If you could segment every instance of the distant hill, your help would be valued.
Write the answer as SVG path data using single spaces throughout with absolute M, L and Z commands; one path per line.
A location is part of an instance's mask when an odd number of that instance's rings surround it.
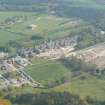
M 44 3 L 49 1 L 47 0 L 0 0 L 1 5 L 2 4 L 15 5 L 33 5 L 33 3 Z
M 76 18 L 80 18 L 87 21 L 95 21 L 95 23 L 97 23 L 96 21 L 102 19 L 104 16 L 105 18 L 105 0 L 0 0 L 0 11 L 18 11 L 33 12 L 44 13 L 53 14 L 61 17 L 72 18 L 70 17 Z
M 10 10 L 14 11 L 12 10 L 17 11 L 34 11 L 43 10 L 45 6 L 45 3 L 49 2 L 47 1 L 49 0 L 0 0 L 0 10 L 3 11 L 8 11 L 6 10 L 12 11 Z

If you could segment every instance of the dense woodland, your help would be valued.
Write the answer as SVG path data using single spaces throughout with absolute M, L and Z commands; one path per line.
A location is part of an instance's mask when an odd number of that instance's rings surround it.
M 105 102 L 100 102 L 96 100 L 91 98 L 91 97 L 88 96 L 84 99 L 86 100 L 81 100 L 79 96 L 78 95 L 74 95 L 67 92 L 62 93 L 58 92 L 49 92 L 51 93 L 47 93 L 33 94 L 26 94 L 14 96 L 9 96 L 5 97 L 8 98 L 13 104 L 22 105 L 104 105 L 105 103 Z
M 8 96 L 10 99 L 14 104 L 17 103 L 19 105 L 65 105 L 63 104 L 68 105 L 85 105 L 83 101 L 78 97 L 80 96 L 73 95 L 66 92 L 64 93 L 58 93 L 54 92 L 52 93 L 48 93 L 34 94 L 25 94 L 20 96 L 16 96 L 16 100 L 15 98 L 10 96 L 11 97 Z

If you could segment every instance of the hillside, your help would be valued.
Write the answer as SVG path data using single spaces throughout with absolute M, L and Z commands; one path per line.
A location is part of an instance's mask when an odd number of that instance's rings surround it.
M 17 105 L 105 105 L 105 1 L 103 0 L 0 0 L 0 97 L 10 100 L 12 104 Z

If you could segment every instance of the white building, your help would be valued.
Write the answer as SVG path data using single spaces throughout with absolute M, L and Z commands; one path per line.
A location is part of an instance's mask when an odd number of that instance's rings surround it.
M 0 58 L 8 57 L 8 53 L 0 52 Z
M 29 64 L 31 64 L 27 59 L 23 58 L 20 56 L 16 56 L 14 59 L 15 62 L 20 65 L 25 67 L 26 66 Z

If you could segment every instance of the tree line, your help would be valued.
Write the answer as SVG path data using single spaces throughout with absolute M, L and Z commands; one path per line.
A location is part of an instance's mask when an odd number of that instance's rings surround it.
M 71 94 L 67 92 L 62 93 L 58 92 L 49 92 L 51 93 L 47 93 L 33 94 L 28 94 L 18 95 L 14 97 L 10 96 L 6 97 L 14 104 L 21 105 L 87 105 L 84 103 L 85 102 L 81 100 L 79 96 Z
M 7 99 L 11 101 L 11 103 L 15 105 L 15 104 L 18 105 L 105 105 L 105 101 L 97 101 L 97 100 L 92 98 L 88 96 L 83 99 L 82 99 L 77 95 L 72 94 L 67 92 L 61 92 L 63 93 L 59 92 L 51 92 L 47 93 L 43 93 L 31 94 L 13 95 L 15 96 L 11 95 L 6 96 Z

